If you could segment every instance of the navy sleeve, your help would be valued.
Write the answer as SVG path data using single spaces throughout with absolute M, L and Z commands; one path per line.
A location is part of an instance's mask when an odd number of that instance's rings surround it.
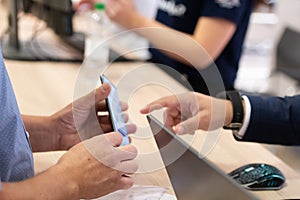
M 246 12 L 250 12 L 252 10 L 253 4 L 253 0 L 204 0 L 205 4 L 203 7 L 204 9 L 200 14 L 201 16 L 212 17 L 223 18 L 228 20 L 238 25 L 243 19 L 243 16 L 244 18 Z
M 300 145 L 300 95 L 297 96 L 280 98 L 281 97 L 268 97 L 250 96 L 248 97 L 250 101 L 251 105 L 251 116 L 249 125 L 247 130 L 243 138 L 244 141 L 260 142 L 265 143 L 275 144 L 290 145 Z

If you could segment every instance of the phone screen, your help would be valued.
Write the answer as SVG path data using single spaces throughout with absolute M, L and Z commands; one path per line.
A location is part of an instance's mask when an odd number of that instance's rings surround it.
M 107 103 L 109 113 L 111 122 L 113 127 L 114 131 L 119 132 L 121 135 L 122 133 L 123 139 L 121 145 L 122 146 L 130 143 L 129 140 L 127 131 L 125 121 L 122 114 L 122 110 L 118 95 L 117 90 L 113 83 L 104 75 L 101 75 L 100 78 L 102 83 L 109 83 L 111 86 L 111 91 L 106 101 Z

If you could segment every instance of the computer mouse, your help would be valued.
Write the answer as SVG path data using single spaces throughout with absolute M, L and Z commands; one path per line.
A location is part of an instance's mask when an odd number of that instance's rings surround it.
M 285 178 L 282 172 L 277 168 L 273 166 L 268 164 L 258 163 L 251 163 L 253 164 L 248 164 L 240 167 L 227 174 L 232 178 L 238 183 L 247 189 L 252 190 L 277 190 L 281 189 L 285 181 Z

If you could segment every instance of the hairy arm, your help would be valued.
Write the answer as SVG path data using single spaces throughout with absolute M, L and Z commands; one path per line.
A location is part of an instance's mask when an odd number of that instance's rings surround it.
M 38 116 L 22 115 L 22 118 L 25 125 L 26 129 L 28 132 L 30 137 L 29 138 L 32 148 L 33 151 L 35 152 L 39 151 L 56 150 L 58 149 L 59 134 L 51 134 L 51 127 L 53 127 L 51 120 L 51 117 L 45 116 Z
M 30 179 L 24 181 L 12 183 L 2 183 L 2 189 L 0 192 L 0 199 L 4 200 L 8 200 L 12 199 L 15 200 L 19 200 L 52 199 L 65 199 L 68 195 L 69 199 L 78 199 L 77 195 L 78 189 L 75 184 L 70 183 L 65 177 L 69 176 L 68 172 L 63 171 L 59 166 L 56 166 L 51 168 L 45 172 Z
M 32 178 L 22 181 L 9 183 L 3 182 L 0 192 L 0 200 L 33 200 L 37 199 L 60 200 L 69 200 L 90 199 L 105 195 L 119 189 L 127 189 L 133 185 L 133 180 L 129 175 L 134 173 L 137 169 L 137 163 L 133 160 L 137 155 L 137 150 L 133 145 L 119 146 L 122 141 L 122 136 L 118 133 L 114 132 L 94 137 L 78 144 L 73 147 L 63 155 L 55 165 L 44 172 Z

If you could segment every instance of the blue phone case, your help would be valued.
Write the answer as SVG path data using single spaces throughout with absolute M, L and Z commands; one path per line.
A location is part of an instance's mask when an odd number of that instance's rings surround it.
M 108 109 L 110 116 L 110 117 L 114 131 L 119 132 L 121 135 L 122 133 L 123 139 L 121 145 L 121 146 L 126 145 L 130 143 L 128 136 L 128 133 L 126 127 L 125 121 L 122 114 L 122 110 L 119 99 L 116 87 L 114 85 L 105 75 L 101 75 L 100 78 L 102 83 L 109 83 L 111 86 L 111 91 L 106 101 L 107 103 Z

